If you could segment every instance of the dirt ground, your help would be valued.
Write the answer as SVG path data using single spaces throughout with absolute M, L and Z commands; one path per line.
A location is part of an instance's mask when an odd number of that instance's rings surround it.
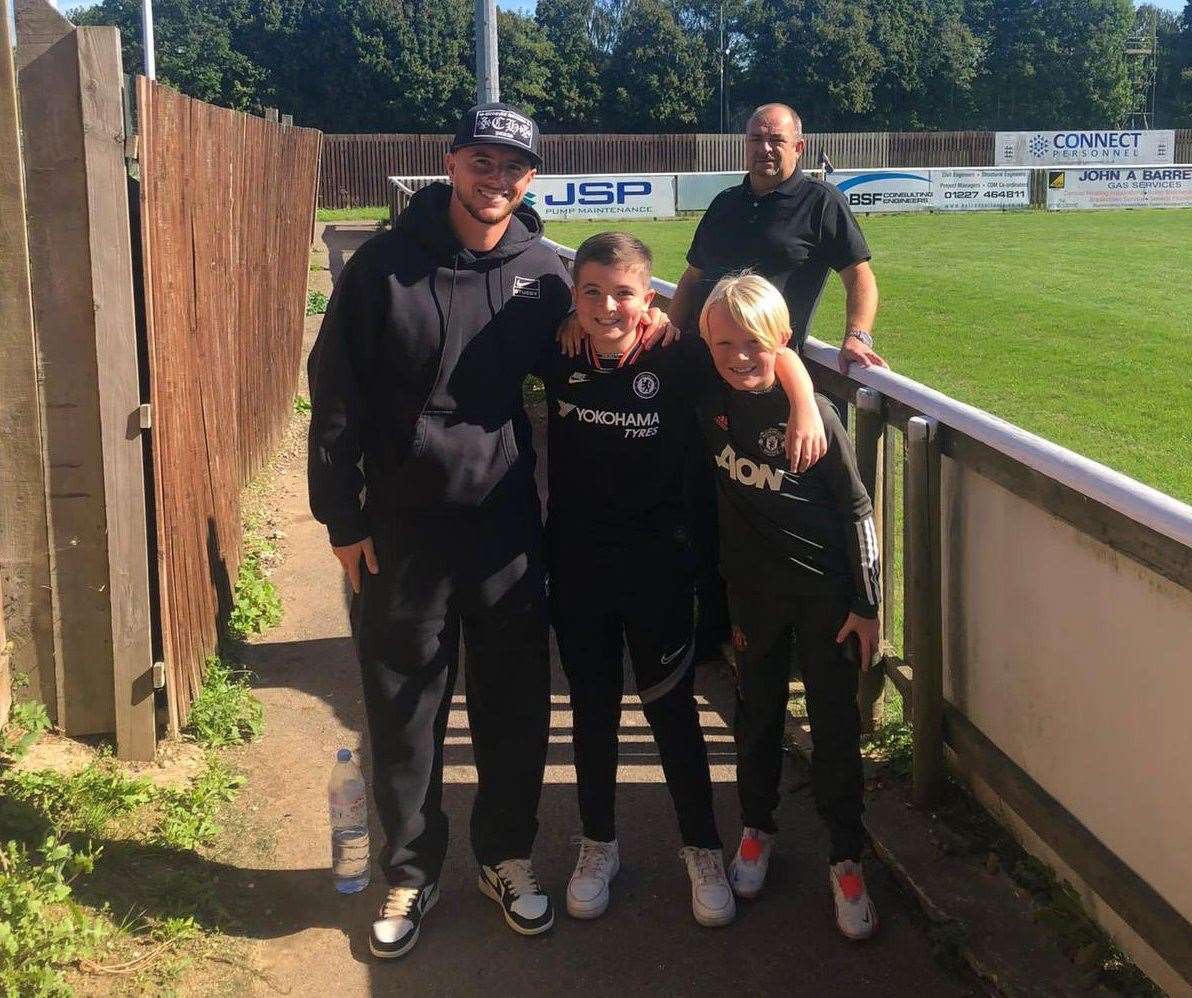
M 556 927 L 543 937 L 523 939 L 507 929 L 495 905 L 476 890 L 476 865 L 467 844 L 467 816 L 476 785 L 461 692 L 448 733 L 445 804 L 453 829 L 439 904 L 426 921 L 421 941 L 407 958 L 378 962 L 367 954 L 366 929 L 384 889 L 379 883 L 350 898 L 334 894 L 328 872 L 329 840 L 325 785 L 337 747 L 361 750 L 365 736 L 359 677 L 349 636 L 346 591 L 322 528 L 308 513 L 303 446 L 294 446 L 282 460 L 268 498 L 282 537 L 282 559 L 274 575 L 284 606 L 284 622 L 247 650 L 266 715 L 266 736 L 235 755 L 250 778 L 239 806 L 249 815 L 244 845 L 225 877 L 243 937 L 252 941 L 260 994 L 327 995 L 465 995 L 491 993 L 601 996 L 631 994 L 962 995 L 980 993 L 974 984 L 941 968 L 932 958 L 932 943 L 920 914 L 876 860 L 868 859 L 869 882 L 883 924 L 878 938 L 864 945 L 848 944 L 835 930 L 826 871 L 826 836 L 815 814 L 805 772 L 791 765 L 780 815 L 782 828 L 766 895 L 740 904 L 737 921 L 725 929 L 701 929 L 692 920 L 687 880 L 678 856 L 680 841 L 652 739 L 631 698 L 626 706 L 618 803 L 623 865 L 607 915 L 594 922 L 576 922 L 563 914 L 561 900 L 579 836 L 566 687 L 555 663 L 551 741 L 535 862 L 541 879 L 560 904 Z M 700 709 L 709 743 L 721 832 L 730 849 L 738 832 L 729 708 L 731 688 L 716 669 L 704 669 L 699 676 Z M 329 290 L 328 273 L 312 271 L 312 287 Z M 317 332 L 318 317 L 307 319 L 306 349 Z

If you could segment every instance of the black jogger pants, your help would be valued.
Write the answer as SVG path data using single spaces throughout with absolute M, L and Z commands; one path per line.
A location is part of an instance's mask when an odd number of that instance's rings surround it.
M 524 508 L 439 515 L 400 511 L 373 532 L 380 573 L 373 577 L 362 568 L 362 590 L 353 603 L 353 633 L 361 665 L 372 752 L 374 798 L 386 839 L 379 861 L 387 881 L 393 886 L 422 886 L 438 879 L 448 842 L 447 817 L 443 808 L 443 751 L 463 632 L 466 704 L 478 784 L 471 815 L 471 841 L 476 858 L 485 865 L 530 855 L 537 828 L 537 811 L 544 773 L 549 717 L 548 629 L 537 504 L 531 500 Z
M 586 557 L 580 542 L 560 544 L 557 533 L 551 542 L 572 555 L 565 565 L 552 558 L 551 613 L 563 668 L 569 681 L 578 797 L 584 836 L 601 842 L 615 839 L 615 799 L 624 680 L 624 648 L 628 648 L 642 710 L 657 745 L 666 782 L 674 803 L 684 844 L 704 848 L 721 848 L 714 817 L 707 751 L 694 697 L 693 626 L 690 554 L 684 542 L 680 551 L 669 540 L 626 547 L 620 555 L 607 551 L 594 558 Z
M 792 633 L 804 684 L 813 744 L 812 785 L 818 812 L 825 821 L 831 837 L 831 862 L 859 858 L 867 837 L 861 819 L 863 808 L 863 779 L 860 749 L 860 721 L 857 705 L 858 669 L 844 659 L 844 647 L 835 640 L 849 613 L 848 598 L 833 596 L 778 596 L 729 586 L 729 597 L 736 650 L 737 692 L 734 731 L 737 748 L 737 778 L 743 824 L 769 832 L 776 831 L 773 814 L 778 804 L 782 757 L 782 739 L 789 695 Z

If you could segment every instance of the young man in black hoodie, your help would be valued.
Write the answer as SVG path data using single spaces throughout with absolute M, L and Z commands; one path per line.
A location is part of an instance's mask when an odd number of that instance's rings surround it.
M 461 625 L 465 649 L 467 707 L 479 784 L 471 817 L 471 843 L 481 866 L 479 888 L 501 905 L 508 925 L 523 935 L 542 933 L 553 924 L 553 910 L 529 863 L 546 756 L 549 709 L 549 667 L 540 517 L 530 427 L 522 406 L 522 382 L 571 308 L 569 277 L 555 253 L 542 243 L 542 221 L 521 201 L 541 162 L 537 125 L 507 105 L 488 104 L 465 113 L 445 162 L 451 184 L 437 183 L 418 191 L 394 228 L 363 245 L 344 267 L 309 362 L 312 410 L 308 472 L 312 512 L 323 523 L 354 590 L 352 630 L 361 665 L 373 760 L 374 797 L 387 840 L 380 861 L 391 889 L 372 927 L 370 950 L 379 957 L 399 957 L 416 943 L 422 917 L 434 903 L 447 841 L 447 819 L 442 806 L 443 743 L 456 675 Z

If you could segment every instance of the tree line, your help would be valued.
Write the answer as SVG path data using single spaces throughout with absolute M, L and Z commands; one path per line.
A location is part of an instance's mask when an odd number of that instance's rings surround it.
M 1124 126 L 1149 91 L 1139 56 L 1129 54 L 1140 34 L 1158 38 L 1155 127 L 1192 127 L 1192 0 L 1180 15 L 1119 0 L 538 0 L 535 16 L 498 12 L 501 98 L 528 108 L 548 132 L 676 132 L 738 130 L 752 106 L 777 99 L 799 108 L 809 131 L 1090 128 Z M 208 102 L 253 112 L 272 105 L 325 132 L 448 132 L 475 95 L 473 0 L 154 0 L 158 79 Z M 140 0 L 104 0 L 71 15 L 80 24 L 113 24 L 121 28 L 126 70 L 141 68 Z

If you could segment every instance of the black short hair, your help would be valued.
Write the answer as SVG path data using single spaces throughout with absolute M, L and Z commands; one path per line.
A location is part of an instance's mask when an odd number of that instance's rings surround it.
M 615 231 L 609 231 L 592 236 L 585 240 L 577 250 L 573 268 L 573 276 L 577 279 L 583 265 L 589 262 L 595 262 L 606 266 L 618 264 L 643 267 L 648 277 L 652 272 L 653 257 L 650 249 L 638 238 L 628 233 Z

